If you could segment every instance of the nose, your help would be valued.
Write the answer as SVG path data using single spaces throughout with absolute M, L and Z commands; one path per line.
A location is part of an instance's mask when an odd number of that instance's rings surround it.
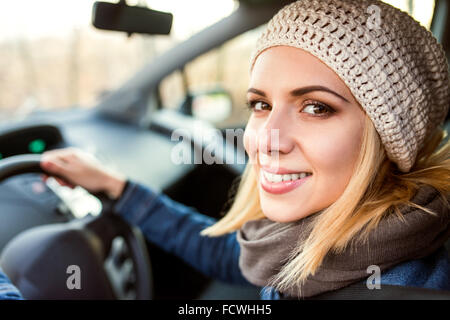
M 294 146 L 294 142 L 291 135 L 292 130 L 288 116 L 284 109 L 273 107 L 272 110 L 264 123 L 261 127 L 258 133 L 258 150 L 263 154 L 272 156 L 280 154 L 288 154 Z

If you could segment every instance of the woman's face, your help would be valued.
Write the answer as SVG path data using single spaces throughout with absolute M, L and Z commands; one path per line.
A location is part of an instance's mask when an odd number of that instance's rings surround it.
M 244 145 L 257 176 L 261 207 L 265 215 L 273 221 L 286 222 L 298 220 L 327 207 L 337 200 L 343 192 L 350 179 L 359 151 L 364 125 L 365 114 L 345 84 L 333 71 L 317 58 L 303 50 L 286 46 L 277 46 L 263 51 L 256 60 L 251 76 L 247 98 L 252 111 L 244 136 Z

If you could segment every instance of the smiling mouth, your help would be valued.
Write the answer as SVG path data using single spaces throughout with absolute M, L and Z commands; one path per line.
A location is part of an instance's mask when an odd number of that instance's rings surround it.
M 261 179 L 260 180 L 260 184 L 263 190 L 269 193 L 276 194 L 281 194 L 286 193 L 298 187 L 308 180 L 312 175 L 312 173 L 308 172 L 289 173 L 285 174 L 279 174 L 271 173 L 261 169 L 260 172 Z
M 302 172 L 286 174 L 278 174 L 272 173 L 262 170 L 262 172 L 267 181 L 273 183 L 288 181 L 293 181 L 305 178 L 305 177 L 310 176 L 313 174 L 309 172 Z

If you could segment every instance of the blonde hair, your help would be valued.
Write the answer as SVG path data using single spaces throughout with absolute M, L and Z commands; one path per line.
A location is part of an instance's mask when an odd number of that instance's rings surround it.
M 421 209 L 431 214 L 436 214 L 429 210 L 410 201 L 422 184 L 433 186 L 448 206 L 447 197 L 450 192 L 450 142 L 445 140 L 448 132 L 439 127 L 431 134 L 424 148 L 420 151 L 410 172 L 404 173 L 397 170 L 395 166 L 387 157 L 379 136 L 367 114 L 361 143 L 360 152 L 354 168 L 354 172 L 342 195 L 333 204 L 326 208 L 314 219 L 309 237 L 293 251 L 287 263 L 274 279 L 268 279 L 277 289 L 282 291 L 301 283 L 317 271 L 327 253 L 331 251 L 337 253 L 341 252 L 354 240 L 366 240 L 369 233 L 385 215 L 395 213 L 401 218 L 400 206 L 407 205 Z M 265 218 L 260 206 L 257 181 L 253 167 L 249 162 L 244 171 L 233 204 L 225 216 L 215 224 L 200 233 L 206 236 L 218 236 L 238 230 L 246 221 Z

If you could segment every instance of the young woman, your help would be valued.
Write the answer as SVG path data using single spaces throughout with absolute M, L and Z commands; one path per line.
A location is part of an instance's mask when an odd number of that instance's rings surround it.
M 48 151 L 43 157 L 42 168 L 63 177 L 71 185 L 79 185 L 91 191 L 106 191 L 117 200 L 115 211 L 130 223 L 139 226 L 149 241 L 180 257 L 207 275 L 227 282 L 262 286 L 262 298 L 307 298 L 365 281 L 372 267 L 381 270 L 381 289 L 386 284 L 450 290 L 450 260 L 444 244 L 450 235 L 450 142 L 443 142 L 446 134 L 442 127 L 450 102 L 448 67 L 444 52 L 431 34 L 405 13 L 379 1 L 361 1 L 339 0 L 313 1 L 303 0 L 288 5 L 274 16 L 259 39 L 251 61 L 251 77 L 248 92 L 248 104 L 252 111 L 244 136 L 244 144 L 250 158 L 231 208 L 225 217 L 217 222 L 144 186 L 107 171 L 93 158 L 76 149 Z

